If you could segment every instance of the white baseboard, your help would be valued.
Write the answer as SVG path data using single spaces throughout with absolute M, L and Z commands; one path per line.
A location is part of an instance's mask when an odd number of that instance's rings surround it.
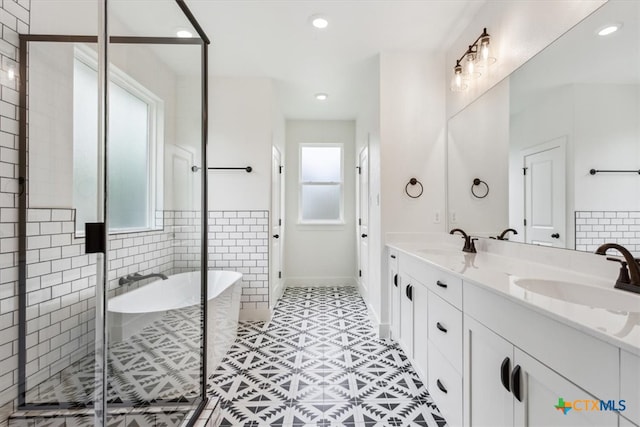
M 240 309 L 239 320 L 242 321 L 269 321 L 271 318 L 271 310 L 267 309 Z
M 389 339 L 390 337 L 390 324 L 386 323 L 381 323 L 378 328 L 379 332 L 379 337 L 385 339 Z
M 286 287 L 301 287 L 324 286 L 356 286 L 357 282 L 354 277 L 286 277 Z

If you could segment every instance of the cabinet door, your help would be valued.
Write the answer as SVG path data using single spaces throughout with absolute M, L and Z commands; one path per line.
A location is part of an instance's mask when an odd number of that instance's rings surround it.
M 606 411 L 594 410 L 591 401 L 598 402 L 599 408 L 599 400 L 579 388 L 568 380 L 519 349 L 515 347 L 515 362 L 514 371 L 520 366 L 520 380 L 513 379 L 511 384 L 515 396 L 519 395 L 520 399 L 514 398 L 515 426 L 552 426 L 556 427 L 573 426 L 582 426 L 615 427 L 618 423 L 618 413 L 613 411 Z M 565 415 L 563 410 L 557 409 L 559 399 L 577 404 L 574 408 L 568 410 Z
M 413 305 L 410 294 L 412 284 L 412 280 L 409 276 L 403 275 L 400 290 L 401 290 L 400 295 L 400 343 L 407 356 L 413 361 L 413 336 L 414 332 L 413 309 Z
M 391 307 L 390 308 L 390 334 L 392 339 L 398 341 L 400 337 L 400 325 L 401 321 L 400 316 L 400 308 L 402 283 L 401 278 L 398 273 L 397 262 L 389 261 L 389 283 Z
M 427 375 L 428 367 L 428 328 L 426 327 L 428 324 L 428 291 L 425 285 L 418 282 L 414 281 L 413 286 L 414 333 L 414 342 L 413 347 L 414 357 L 414 366 L 426 384 L 428 381 Z
M 470 317 L 464 316 L 464 371 L 463 375 L 464 401 L 464 425 L 468 427 L 491 427 L 512 426 L 514 421 L 513 410 L 513 396 L 502 383 L 509 384 L 507 380 L 513 366 L 513 345 Z

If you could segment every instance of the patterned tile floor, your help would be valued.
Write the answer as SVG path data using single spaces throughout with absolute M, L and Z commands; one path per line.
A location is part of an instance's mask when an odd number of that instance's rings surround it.
M 393 426 L 419 426 L 442 427 L 446 424 L 426 389 L 400 348 L 391 341 L 378 339 L 369 321 L 366 306 L 355 287 L 318 287 L 314 288 L 288 288 L 275 308 L 275 313 L 271 322 L 243 322 L 240 327 L 237 341 L 209 380 L 209 394 L 221 398 L 222 426 L 284 426 L 342 426 L 346 427 Z

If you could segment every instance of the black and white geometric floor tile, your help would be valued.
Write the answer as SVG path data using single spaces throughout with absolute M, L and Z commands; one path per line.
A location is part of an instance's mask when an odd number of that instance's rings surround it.
M 444 427 L 446 423 L 423 384 L 400 348 L 391 341 L 379 339 L 370 324 L 365 304 L 354 287 L 317 287 L 313 288 L 288 288 L 276 307 L 271 322 L 242 322 L 238 334 L 238 339 L 209 380 L 209 394 L 221 398 L 222 426 L 245 426 L 249 427 L 270 426 L 343 426 L 347 427 L 392 426 L 415 426 Z
M 149 403 L 169 402 L 185 402 L 198 396 L 201 372 L 200 347 L 200 312 L 198 307 L 188 307 L 183 309 L 168 311 L 161 319 L 146 327 L 139 333 L 124 341 L 110 344 L 108 351 L 108 375 L 107 398 L 109 403 L 131 402 L 139 407 Z M 52 404 L 61 403 L 78 407 L 92 406 L 95 376 L 95 363 L 93 354 L 89 354 L 51 378 L 27 391 L 27 402 L 35 404 Z

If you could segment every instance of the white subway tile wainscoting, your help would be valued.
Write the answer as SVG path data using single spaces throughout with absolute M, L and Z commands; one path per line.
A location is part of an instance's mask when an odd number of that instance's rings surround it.
M 640 256 L 640 211 L 576 211 L 575 216 L 575 250 L 594 252 L 601 245 L 605 243 L 617 243 L 624 246 L 637 257 Z

